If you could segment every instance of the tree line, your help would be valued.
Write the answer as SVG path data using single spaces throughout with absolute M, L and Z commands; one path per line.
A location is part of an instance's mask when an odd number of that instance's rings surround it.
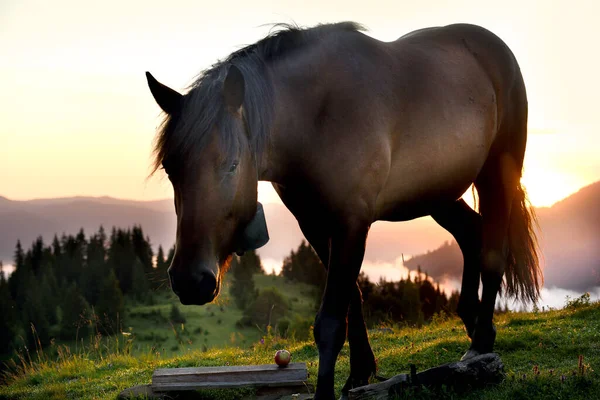
M 373 327 L 385 322 L 411 324 L 421 324 L 432 319 L 434 315 L 443 311 L 447 314 L 452 314 L 456 312 L 459 293 L 455 290 L 449 297 L 440 289 L 439 284 L 434 285 L 427 275 L 418 268 L 414 278 L 408 277 L 395 282 L 383 279 L 376 283 L 372 282 L 363 272 L 359 275 L 358 282 L 363 298 L 363 311 L 367 325 Z M 289 256 L 284 260 L 281 275 L 290 281 L 303 282 L 316 287 L 315 306 L 319 306 L 326 279 L 326 271 L 318 256 L 310 245 L 303 240 L 299 247 L 291 252 Z
M 127 295 L 140 302 L 151 302 L 153 290 L 168 288 L 166 271 L 173 255 L 173 248 L 166 257 L 161 246 L 157 251 L 156 267 L 153 262 L 154 255 L 149 238 L 145 236 L 140 225 L 129 229 L 112 229 L 109 237 L 102 227 L 88 238 L 82 229 L 77 235 L 54 236 L 51 245 L 46 245 L 41 237 L 36 238 L 29 249 L 24 249 L 18 240 L 14 255 L 14 272 L 7 278 L 0 272 L 0 354 L 5 354 L 24 345 L 34 349 L 37 344 L 45 346 L 54 338 L 67 341 L 84 337 L 95 332 L 106 334 L 118 333 L 123 322 L 124 296 Z
M 459 295 L 458 291 L 453 291 L 449 296 L 441 290 L 439 284 L 434 284 L 419 267 L 414 277 L 408 277 L 395 282 L 382 279 L 378 282 L 372 282 L 363 272 L 359 276 L 358 282 L 363 298 L 363 310 L 366 323 L 371 328 L 384 323 L 395 323 L 413 325 L 420 325 L 430 320 L 438 313 L 455 314 Z M 242 257 L 233 257 L 231 268 L 233 279 L 231 292 L 237 306 L 244 311 L 244 316 L 239 322 L 239 326 L 258 326 L 265 329 L 267 325 L 278 326 L 281 332 L 295 324 L 287 320 L 286 316 L 289 305 L 283 295 L 276 288 L 269 288 L 259 292 L 254 285 L 253 274 L 264 273 L 261 266 L 260 258 L 254 251 Z M 319 307 L 326 280 L 326 270 L 314 250 L 306 241 L 302 241 L 297 249 L 293 249 L 288 256 L 284 259 L 280 275 L 288 281 L 304 283 L 311 286 L 315 311 Z M 306 321 L 296 321 L 296 323 L 306 325 Z
M 124 315 L 124 295 L 137 302 L 152 303 L 155 290 L 169 289 L 167 270 L 174 253 L 174 247 L 166 255 L 162 247 L 158 248 L 155 261 L 150 239 L 145 236 L 141 226 L 128 229 L 113 228 L 109 236 L 102 227 L 88 238 L 82 229 L 75 235 L 55 236 L 50 245 L 46 245 L 41 237 L 35 240 L 29 249 L 23 249 L 21 242 L 17 242 L 14 255 L 14 271 L 8 279 L 0 271 L 0 354 L 6 354 L 24 345 L 34 349 L 37 343 L 46 346 L 54 338 L 66 341 L 86 337 L 91 333 L 113 334 L 121 331 Z M 361 274 L 358 281 L 363 295 L 365 319 L 370 328 L 384 322 L 420 324 L 429 320 L 438 312 L 455 313 L 458 296 L 457 291 L 448 296 L 419 271 L 416 278 L 390 282 L 383 280 L 373 284 L 366 275 Z M 241 257 L 233 255 L 228 276 L 231 281 L 230 292 L 236 306 L 243 311 L 243 317 L 238 323 L 238 327 L 251 326 L 266 330 L 268 326 L 277 327 L 280 333 L 295 332 L 298 338 L 307 338 L 312 319 L 290 315 L 290 300 L 274 287 L 257 290 L 254 280 L 255 274 L 265 274 L 259 255 L 251 250 Z M 326 270 L 310 245 L 304 241 L 284 259 L 280 275 L 290 282 L 301 282 L 311 287 L 315 311 L 319 306 L 326 279 Z

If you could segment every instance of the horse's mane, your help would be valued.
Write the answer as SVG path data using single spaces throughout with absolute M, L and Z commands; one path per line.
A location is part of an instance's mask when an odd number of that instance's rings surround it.
M 245 94 L 243 109 L 252 148 L 255 154 L 261 152 L 268 137 L 268 130 L 272 120 L 273 88 L 266 74 L 266 66 L 271 62 L 287 55 L 324 36 L 334 32 L 364 30 L 362 26 L 352 22 L 325 24 L 304 30 L 296 25 L 276 24 L 269 35 L 255 43 L 240 49 L 201 73 L 189 87 L 188 93 L 184 95 L 181 109 L 165 117 L 155 138 L 153 173 L 163 165 L 171 162 L 183 165 L 206 146 L 212 129 L 218 127 L 225 153 L 231 157 L 236 153 L 238 143 L 233 126 L 233 119 L 226 111 L 222 94 L 222 85 L 230 65 L 234 65 L 242 72 L 245 82 Z

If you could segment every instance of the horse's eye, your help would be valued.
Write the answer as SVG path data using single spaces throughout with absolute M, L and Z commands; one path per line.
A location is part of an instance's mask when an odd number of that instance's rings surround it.
M 234 161 L 230 167 L 229 172 L 229 173 L 233 173 L 237 168 L 238 167 L 238 163 L 236 160 L 235 163 Z

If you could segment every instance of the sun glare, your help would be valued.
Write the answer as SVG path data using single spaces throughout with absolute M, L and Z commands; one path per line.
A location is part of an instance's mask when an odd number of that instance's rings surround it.
M 554 170 L 546 170 L 543 168 L 530 167 L 524 171 L 521 181 L 527 191 L 530 202 L 537 207 L 548 207 L 561 200 L 577 190 L 581 185 L 575 182 L 575 178 L 566 173 L 561 172 Z

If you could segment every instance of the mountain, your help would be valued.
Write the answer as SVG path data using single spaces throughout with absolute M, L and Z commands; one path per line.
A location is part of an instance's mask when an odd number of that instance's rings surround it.
M 114 226 L 124 228 L 137 224 L 141 225 L 156 249 L 160 245 L 169 249 L 174 243 L 176 228 L 173 200 L 143 201 L 124 200 L 107 197 L 78 197 L 15 201 L 0 197 L 0 259 L 6 264 L 11 264 L 16 241 L 20 239 L 24 247 L 28 247 L 40 234 L 46 243 L 50 243 L 55 234 L 76 234 L 82 227 L 87 235 L 96 232 L 101 224 L 108 232 Z M 452 238 L 430 218 L 422 218 L 405 223 L 376 222 L 371 229 L 365 256 L 365 261 L 392 263 L 402 254 L 407 256 L 424 251 Z M 275 203 L 264 204 L 270 237 L 269 243 L 259 250 L 260 257 L 278 265 L 304 238 L 294 217 L 283 204 Z
M 536 209 L 539 225 L 538 236 L 542 257 L 542 262 L 546 287 L 556 287 L 579 291 L 589 290 L 600 285 L 600 181 L 582 189 L 550 207 Z M 413 257 L 404 264 L 409 268 L 414 270 L 419 266 L 437 281 L 446 278 L 460 278 L 462 271 L 462 255 L 455 241 L 445 243 L 445 244 L 433 251 Z
M 82 227 L 87 235 L 96 232 L 102 224 L 109 233 L 112 226 L 127 227 L 141 223 L 146 234 L 150 236 L 154 245 L 171 246 L 175 232 L 175 224 L 173 213 L 167 209 L 168 201 L 152 202 L 140 202 L 103 198 L 76 197 L 72 198 L 49 199 L 25 201 L 0 200 L 0 259 L 6 263 L 10 263 L 16 242 L 18 238 L 27 249 L 37 236 L 41 235 L 46 243 L 50 242 L 55 234 L 76 234 Z
M 79 197 L 18 201 L 13 201 L 0 196 L 0 259 L 6 264 L 11 264 L 16 241 L 20 239 L 24 247 L 28 247 L 40 234 L 48 244 L 55 234 L 76 234 L 82 226 L 87 234 L 94 233 L 102 224 L 108 232 L 114 226 L 125 228 L 137 224 L 141 225 L 156 249 L 159 244 L 168 249 L 174 244 L 176 222 L 172 200 L 144 201 L 123 200 L 107 197 Z M 540 243 L 543 253 L 546 286 L 582 291 L 600 284 L 600 181 L 585 188 L 548 208 L 537 208 L 541 228 Z M 375 222 L 369 233 L 364 261 L 372 266 L 386 265 L 390 268 L 401 268 L 396 261 L 401 255 L 405 256 L 407 268 L 415 269 L 419 265 L 435 279 L 442 282 L 445 278 L 460 278 L 462 271 L 462 256 L 451 236 L 429 217 L 401 223 Z M 281 203 L 264 204 L 270 239 L 269 243 L 258 251 L 269 269 L 280 266 L 282 261 L 302 240 L 303 236 L 294 217 Z

